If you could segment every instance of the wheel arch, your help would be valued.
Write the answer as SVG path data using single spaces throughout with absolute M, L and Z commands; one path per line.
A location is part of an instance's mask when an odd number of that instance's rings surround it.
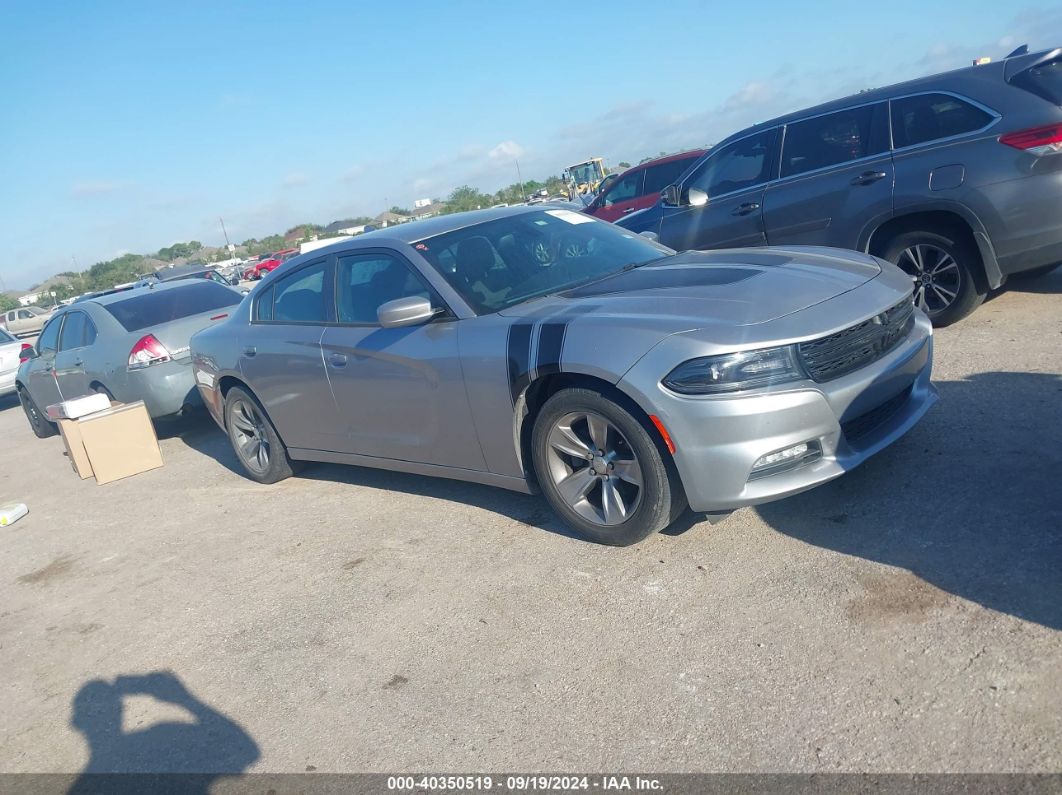
M 653 424 L 648 411 L 632 396 L 610 381 L 587 373 L 566 371 L 541 376 L 532 381 L 517 398 L 514 414 L 514 443 L 519 459 L 520 466 L 527 480 L 537 488 L 537 480 L 532 463 L 531 438 L 534 423 L 543 406 L 555 393 L 568 388 L 581 388 L 595 391 L 615 402 L 626 410 L 640 423 L 657 445 L 664 460 L 672 462 L 672 455 L 659 431 Z
M 959 204 L 941 203 L 906 209 L 902 214 L 895 215 L 867 232 L 861 246 L 867 253 L 881 257 L 890 241 L 900 234 L 918 231 L 926 232 L 945 231 L 951 232 L 973 246 L 980 256 L 973 274 L 979 288 L 982 292 L 999 287 L 1003 281 L 994 249 L 982 223 L 969 209 Z

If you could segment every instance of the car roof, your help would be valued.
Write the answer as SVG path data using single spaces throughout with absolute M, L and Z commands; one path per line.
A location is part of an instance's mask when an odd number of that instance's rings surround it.
M 962 67 L 876 88 L 866 90 L 813 106 L 800 109 L 745 128 L 720 141 L 716 147 L 759 130 L 772 128 L 798 120 L 860 105 L 875 103 L 900 95 L 936 91 L 952 90 L 969 78 L 979 80 L 998 80 L 1001 72 L 1005 72 L 1008 62 L 1017 58 L 1031 62 L 1053 50 L 1047 50 L 1006 58 L 986 64 Z
M 424 219 L 376 230 L 357 236 L 355 240 L 363 240 L 388 238 L 402 243 L 411 244 L 432 237 L 493 220 L 551 209 L 575 210 L 566 203 L 545 201 L 534 205 L 516 205 L 461 212 Z
M 138 296 L 160 291 L 189 289 L 205 282 L 200 281 L 173 280 L 169 281 L 162 281 L 146 286 L 127 289 L 87 299 L 83 303 L 93 303 L 103 306 L 120 302 Z M 215 282 L 208 282 L 215 285 Z
M 175 266 L 171 268 L 162 268 L 156 271 L 154 275 L 161 281 L 167 281 L 182 278 L 189 275 L 214 271 L 214 267 L 202 264 L 194 265 Z

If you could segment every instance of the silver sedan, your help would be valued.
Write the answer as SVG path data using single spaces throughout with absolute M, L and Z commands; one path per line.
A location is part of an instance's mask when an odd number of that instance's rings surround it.
M 304 461 L 340 462 L 469 480 L 524 491 L 540 490 L 563 520 L 590 539 L 627 545 L 666 527 L 688 506 L 714 515 L 793 494 L 844 474 L 906 433 L 933 404 L 931 325 L 912 302 L 912 280 L 894 265 L 864 254 L 823 248 L 751 249 L 679 254 L 613 225 L 559 206 L 539 205 L 451 215 L 375 232 L 294 259 L 265 280 L 227 321 L 197 334 L 192 341 L 197 384 L 211 413 L 228 434 L 248 476 L 267 484 L 288 476 Z

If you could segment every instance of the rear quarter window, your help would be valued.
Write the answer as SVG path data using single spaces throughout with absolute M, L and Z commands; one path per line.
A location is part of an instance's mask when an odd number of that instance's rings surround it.
M 105 309 L 128 331 L 135 331 L 239 304 L 242 297 L 232 289 L 206 280 L 173 288 L 147 292 L 103 305 Z
M 894 148 L 901 148 L 973 132 L 984 128 L 994 119 L 989 113 L 957 97 L 946 94 L 924 94 L 893 100 L 891 104 L 892 127 Z

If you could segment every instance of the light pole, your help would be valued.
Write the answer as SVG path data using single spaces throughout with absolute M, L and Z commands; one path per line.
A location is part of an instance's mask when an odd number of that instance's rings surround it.
M 523 199 L 523 192 L 522 177 L 519 164 L 518 159 L 514 157 L 514 161 L 515 163 L 518 176 L 518 189 L 521 202 Z

